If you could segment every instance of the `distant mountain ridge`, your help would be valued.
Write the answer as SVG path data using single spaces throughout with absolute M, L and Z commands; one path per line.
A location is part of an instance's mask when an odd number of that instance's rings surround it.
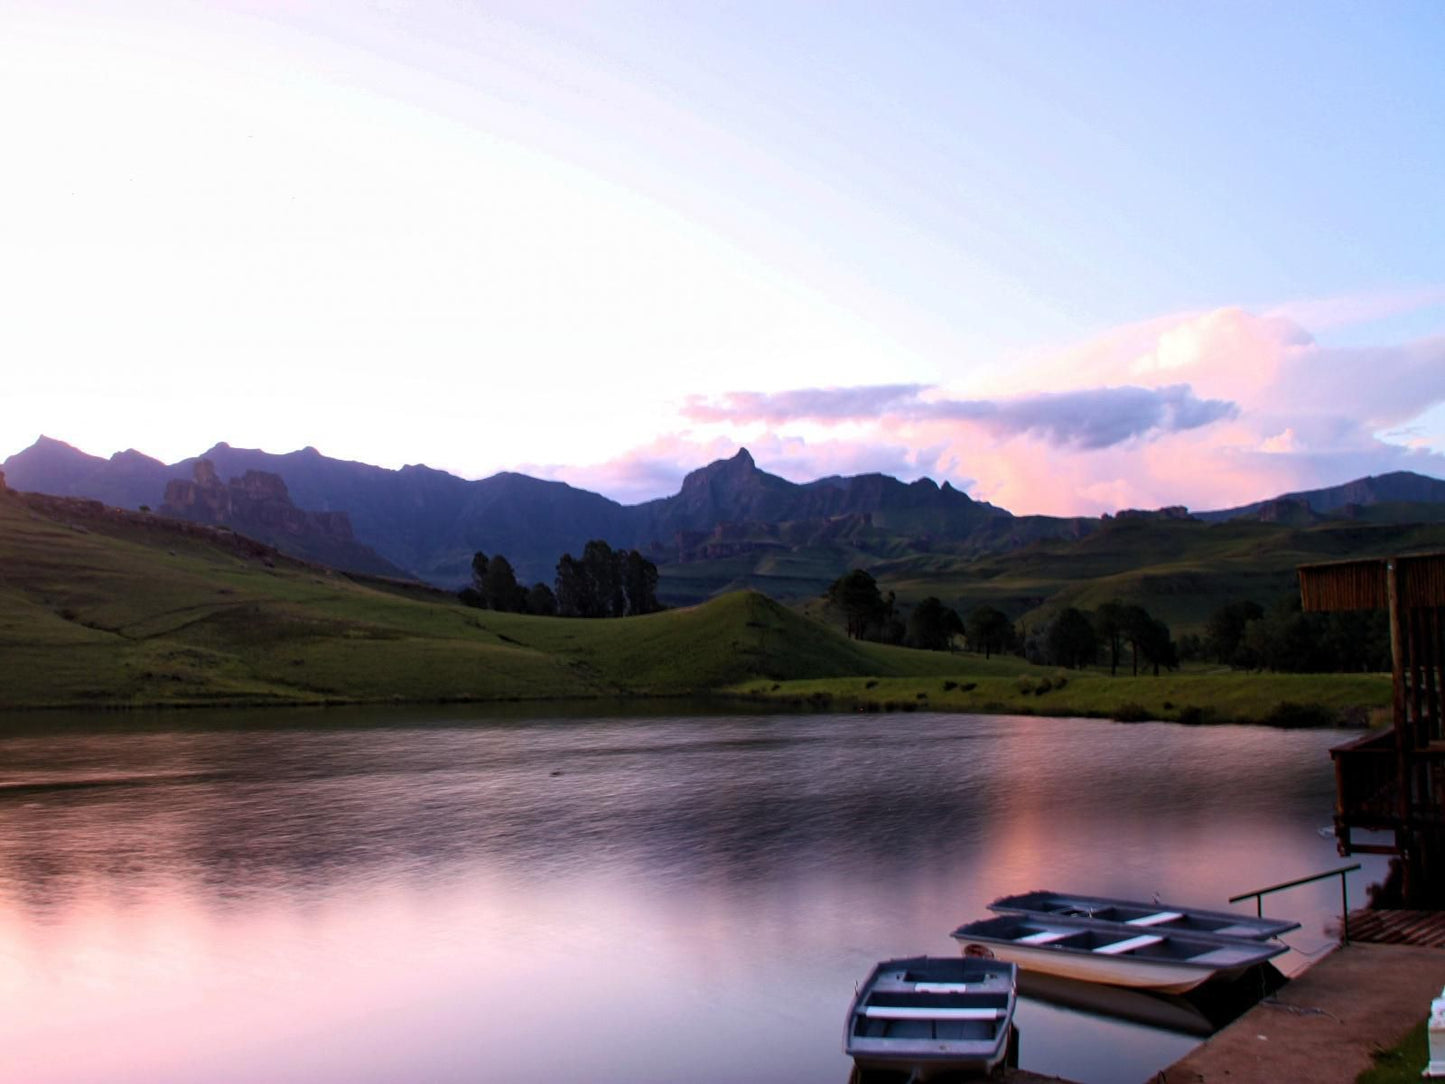
M 312 447 L 280 455 L 220 443 L 196 457 L 168 465 L 132 450 L 107 459 L 89 455 L 52 438 L 42 437 L 34 444 L 2 464 L 13 488 L 96 499 L 123 507 L 159 506 L 172 479 L 189 479 L 200 460 L 210 461 L 218 475 L 239 478 L 254 470 L 279 476 L 298 507 L 317 513 L 346 512 L 356 539 L 425 581 L 451 587 L 466 581 L 473 552 L 505 553 L 523 580 L 550 580 L 562 552 L 580 553 L 588 540 L 601 537 L 616 547 L 640 548 L 658 561 L 683 559 L 697 539 L 727 525 L 745 534 L 764 532 L 778 524 L 804 524 L 797 533 L 816 535 L 841 516 L 874 528 L 926 538 L 962 538 L 989 521 L 1012 518 L 1008 512 L 926 479 L 908 485 L 881 473 L 796 484 L 760 470 L 747 450 L 688 473 L 678 494 L 631 506 L 565 484 L 507 472 L 472 482 L 417 464 L 396 470 L 328 458 Z
M 1211 523 L 1243 518 L 1291 519 L 1291 505 L 1296 516 L 1301 506 L 1320 516 L 1352 508 L 1394 503 L 1445 503 L 1445 481 L 1407 471 L 1397 471 L 1357 479 L 1336 486 L 1290 493 L 1230 509 L 1192 513 L 1197 518 Z
M 1099 530 L 1104 520 L 1088 517 L 1018 516 L 926 478 L 907 484 L 887 475 L 830 476 L 800 485 L 761 470 L 746 449 L 690 472 L 675 495 L 629 506 L 566 484 L 506 471 L 474 482 L 418 464 L 396 470 L 326 457 L 312 446 L 281 455 L 219 443 L 199 456 L 168 465 L 130 449 L 105 460 L 44 436 L 0 465 L 13 488 L 96 499 L 121 507 L 160 506 L 172 479 L 189 480 L 202 459 L 210 462 L 218 476 L 241 479 L 250 471 L 277 476 L 296 507 L 325 521 L 328 514 L 345 513 L 356 543 L 368 546 L 393 566 L 439 586 L 456 587 L 467 580 L 474 551 L 506 554 L 523 582 L 550 581 L 562 552 L 580 553 L 588 540 L 601 537 L 615 547 L 638 548 L 665 568 L 710 561 L 716 570 L 673 595 L 674 602 L 708 597 L 721 586 L 755 585 L 758 563 L 793 564 L 770 573 L 769 584 L 793 583 L 800 594 L 814 593 L 817 580 L 857 564 L 937 552 L 967 557 L 1014 550 L 1039 541 L 1081 539 Z M 1409 472 L 1398 472 L 1193 516 L 1208 523 L 1240 518 L 1305 525 L 1325 516 L 1359 517 L 1358 508 L 1380 508 L 1380 515 L 1406 515 L 1424 503 L 1445 505 L 1445 482 Z M 1182 508 L 1120 515 L 1188 516 Z M 800 552 L 817 557 L 801 569 Z M 267 539 L 285 550 L 283 537 Z

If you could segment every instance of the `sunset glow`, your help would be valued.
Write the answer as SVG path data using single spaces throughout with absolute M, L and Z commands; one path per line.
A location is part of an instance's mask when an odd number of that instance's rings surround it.
M 171 463 L 220 441 L 282 453 L 302 447 L 389 467 L 420 462 L 473 479 L 506 469 L 560 478 L 627 502 L 673 493 L 685 472 L 746 445 L 761 467 L 794 480 L 871 471 L 946 481 L 1018 513 L 1093 514 L 1128 506 L 1218 507 L 1396 469 L 1445 476 L 1445 280 L 1441 273 L 1445 15 L 1437 4 L 1315 5 L 1308 15 L 1228 5 L 1184 12 L 1143 5 L 922 5 L 901 13 L 855 7 L 481 4 L 61 3 L 7 4 L 0 53 L 0 128 L 11 167 L 0 176 L 0 261 L 1 459 L 46 434 L 101 456 L 132 447 Z

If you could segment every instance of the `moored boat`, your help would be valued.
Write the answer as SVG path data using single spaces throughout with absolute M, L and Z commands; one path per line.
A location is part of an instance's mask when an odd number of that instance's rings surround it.
M 1019 967 L 1078 980 L 1181 994 L 1214 978 L 1231 978 L 1287 950 L 1285 945 L 1190 932 L 1151 931 L 1126 924 L 1072 916 L 1012 913 L 968 923 L 952 932 L 965 955 L 979 945 L 1001 959 L 1017 963 Z
M 1157 902 L 1152 903 L 1041 890 L 1003 897 L 988 905 L 990 910 L 1000 913 L 1023 913 L 1056 916 L 1089 918 L 1120 923 L 1157 933 L 1162 931 L 1196 933 L 1250 940 L 1264 941 L 1298 928 L 1300 923 L 1285 919 L 1273 919 Z
M 915 957 L 880 961 L 857 992 L 848 1012 L 844 1048 L 860 1071 L 880 1070 L 910 1073 L 913 1080 L 926 1080 L 943 1074 L 988 1073 L 1006 1057 L 1016 997 L 1017 970 L 1013 963 L 998 959 L 967 957 Z

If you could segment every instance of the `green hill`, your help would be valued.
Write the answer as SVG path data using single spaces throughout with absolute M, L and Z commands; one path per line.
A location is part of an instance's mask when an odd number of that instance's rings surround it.
M 104 507 L 97 502 L 0 492 L 0 708 L 526 700 L 660 696 L 723 691 L 766 700 L 844 710 L 946 710 L 1193 719 L 1197 721 L 1359 719 L 1388 702 L 1387 675 L 1259 675 L 1189 672 L 1162 678 L 1113 679 L 1096 671 L 1064 673 L 1017 659 L 919 651 L 847 640 L 837 631 L 754 591 L 737 591 L 692 607 L 613 621 L 531 617 L 465 608 L 447 593 L 416 583 L 352 576 L 280 555 L 270 546 L 218 528 Z M 1163 575 L 1182 575 L 1200 551 L 1196 525 L 1151 524 L 1084 540 L 1083 549 L 1044 545 L 1020 554 L 1016 567 L 1004 559 L 957 568 L 936 557 L 894 563 L 888 574 L 904 592 L 950 583 L 958 594 L 1008 599 L 1076 592 L 1146 590 Z M 1205 537 L 1224 554 L 1266 551 L 1281 570 L 1330 548 L 1358 552 L 1360 538 L 1309 535 L 1309 546 L 1290 533 L 1252 535 L 1231 527 Z M 1402 539 L 1353 528 L 1388 550 Z M 1142 554 L 1152 561 L 1141 570 L 1129 567 Z
M 492 613 L 462 607 L 448 594 L 418 585 L 349 576 L 282 556 L 270 547 L 228 531 L 104 507 L 97 503 L 0 492 L 0 655 L 4 662 L 0 707 L 471 699 L 482 700 L 674 694 L 715 689 L 745 681 L 952 672 L 958 665 L 944 656 L 858 644 L 755 593 L 734 593 L 696 607 L 617 621 L 586 621 Z
M 1282 595 L 1297 590 L 1297 567 L 1307 563 L 1445 549 L 1445 525 L 1438 522 L 1386 523 L 1330 521 L 1307 527 L 1241 520 L 1212 524 L 1194 520 L 1119 518 L 1081 539 L 1042 541 L 1012 553 L 969 559 L 946 554 L 923 554 L 875 564 L 869 568 L 884 590 L 893 590 L 905 604 L 933 594 L 963 614 L 987 602 L 1027 624 L 1044 621 L 1051 612 L 1068 605 L 1090 610 L 1113 598 L 1141 605 L 1170 625 L 1175 634 L 1200 631 L 1209 614 L 1221 604 L 1245 597 L 1267 606 Z

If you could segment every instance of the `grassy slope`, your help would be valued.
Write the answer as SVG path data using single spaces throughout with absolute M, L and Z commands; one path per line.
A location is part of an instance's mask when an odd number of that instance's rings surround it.
M 881 586 L 909 602 L 933 593 L 964 613 L 983 602 L 994 605 L 1032 625 L 1066 604 L 1090 610 L 1113 597 L 1140 604 L 1169 624 L 1176 635 L 1200 630 L 1211 610 L 1233 598 L 1252 598 L 1265 604 L 1297 587 L 1296 566 L 1314 562 L 1445 548 L 1445 528 L 1438 524 L 1403 525 L 1342 523 L 1302 529 L 1272 524 L 1233 522 L 1214 525 L 1185 521 L 1120 520 L 1079 541 L 1049 541 L 1009 554 L 968 561 L 939 553 L 886 562 L 873 568 Z
M 1157 719 L 1192 714 L 1215 720 L 1266 718 L 1282 700 L 1316 704 L 1330 711 L 1376 709 L 1389 701 L 1385 676 L 1238 675 L 1199 672 L 1136 678 L 1046 670 L 1012 657 L 988 659 L 853 642 L 757 593 L 737 592 L 694 607 L 618 621 L 548 619 L 464 609 L 445 593 L 377 581 L 362 582 L 287 558 L 226 532 L 72 502 L 27 503 L 14 495 L 0 494 L 0 707 L 467 699 L 484 700 L 668 694 L 722 690 L 820 705 L 1110 715 L 1141 711 Z
M 720 688 L 760 676 L 772 680 L 879 673 L 893 675 L 941 671 L 948 662 L 939 656 L 858 646 L 756 594 L 734 594 L 694 608 L 612 622 L 546 619 L 465 609 L 443 594 L 362 583 L 266 551 L 226 533 L 73 503 L 28 504 L 14 495 L 0 493 L 0 706 L 368 700 L 495 699 L 674 693 Z

